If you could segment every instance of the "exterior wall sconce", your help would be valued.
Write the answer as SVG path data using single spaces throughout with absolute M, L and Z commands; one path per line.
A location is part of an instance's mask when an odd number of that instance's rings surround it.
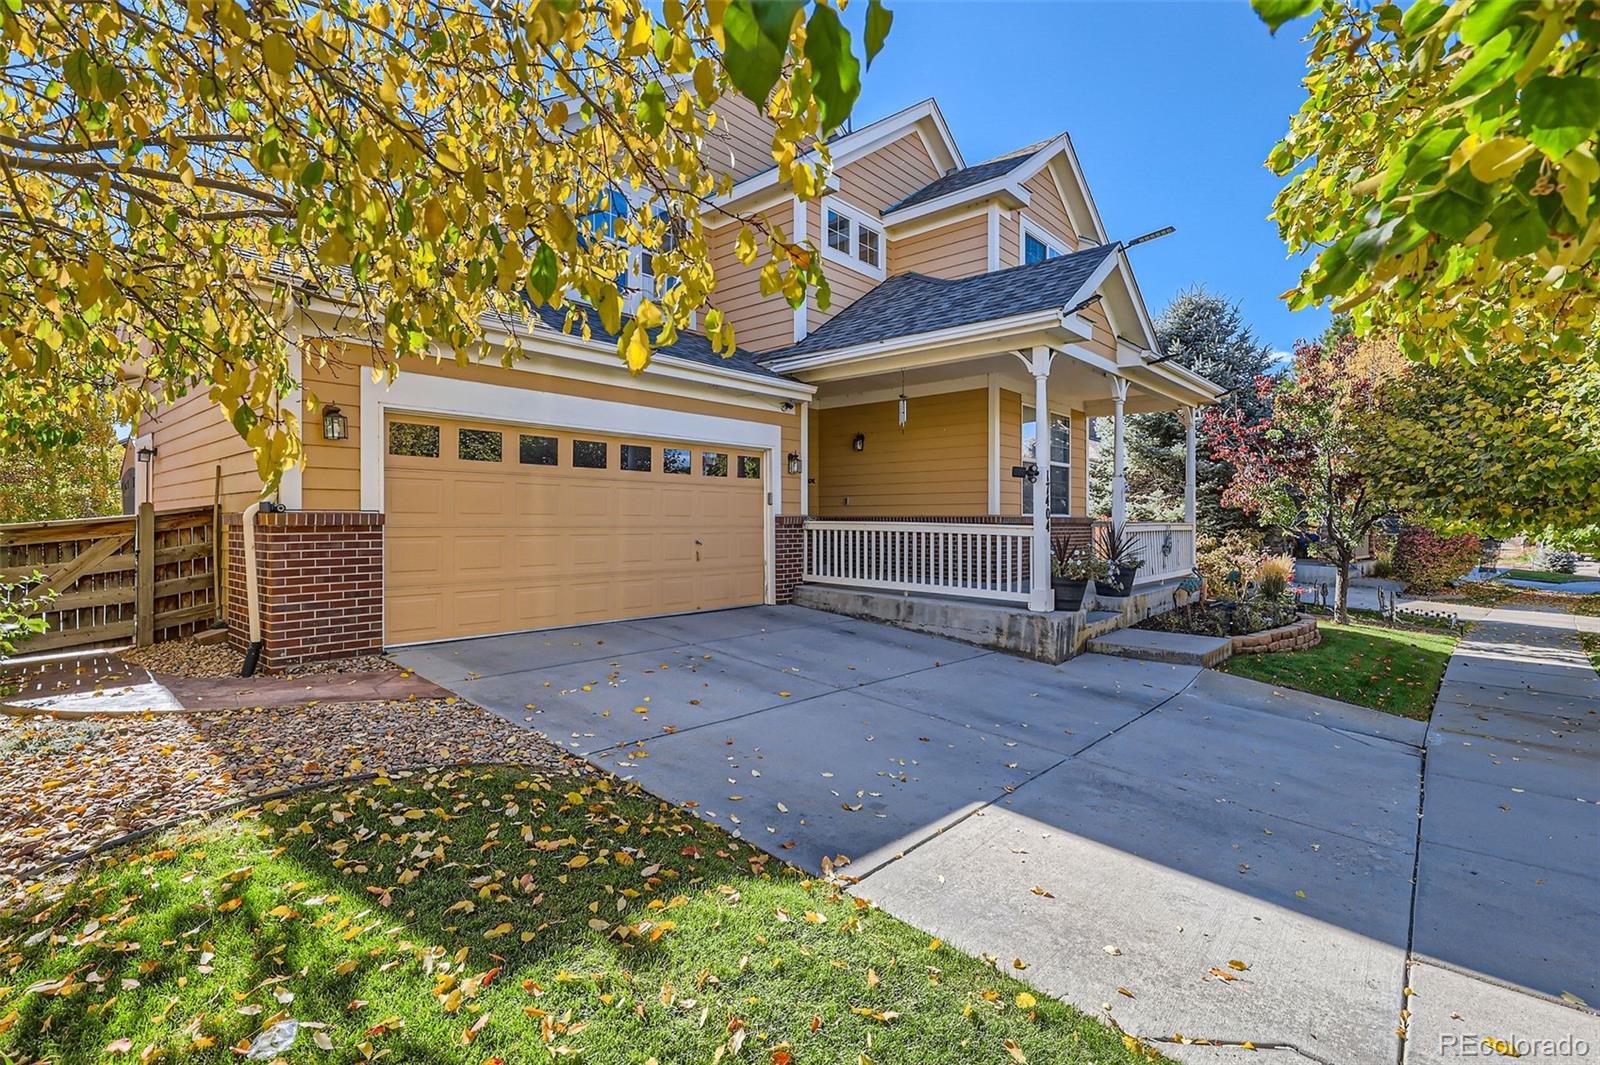
M 852 443 L 853 450 L 860 452 L 864 451 L 866 439 L 864 433 L 857 433 L 854 437 Z
M 322 419 L 322 432 L 325 440 L 334 441 L 346 440 L 348 436 L 348 419 L 342 412 L 337 404 L 328 404 L 323 408 Z
M 801 471 L 801 461 L 798 453 L 791 452 L 787 454 L 787 460 L 786 462 L 787 472 L 792 475 L 798 475 Z
M 157 454 L 157 448 L 150 446 L 137 448 L 136 457 L 138 461 L 149 463 Z

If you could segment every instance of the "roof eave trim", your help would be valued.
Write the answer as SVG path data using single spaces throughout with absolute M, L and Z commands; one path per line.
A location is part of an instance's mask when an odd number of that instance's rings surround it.
M 895 354 L 914 349 L 983 338 L 987 335 L 1002 336 L 1031 329 L 1066 327 L 1069 323 L 1061 309 L 1048 309 L 918 333 L 902 335 L 868 343 L 777 359 L 767 363 L 768 367 L 780 373 L 790 373 Z

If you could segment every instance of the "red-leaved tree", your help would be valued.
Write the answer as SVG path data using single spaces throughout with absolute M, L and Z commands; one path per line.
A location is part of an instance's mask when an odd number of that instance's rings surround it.
M 1370 419 L 1376 415 L 1372 367 L 1359 358 L 1356 342 L 1348 336 L 1330 344 L 1299 342 L 1287 373 L 1256 378 L 1257 392 L 1271 403 L 1271 417 L 1249 425 L 1236 411 L 1210 410 L 1201 427 L 1213 458 L 1230 464 L 1235 472 L 1222 498 L 1223 503 L 1251 513 L 1306 543 L 1313 553 L 1335 564 L 1335 618 L 1347 624 L 1349 570 L 1372 528 L 1391 509 L 1379 493 L 1362 454 Z

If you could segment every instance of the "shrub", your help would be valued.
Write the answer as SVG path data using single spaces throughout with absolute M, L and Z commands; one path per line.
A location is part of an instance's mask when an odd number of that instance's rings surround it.
M 1533 569 L 1566 574 L 1575 574 L 1578 560 L 1577 553 L 1548 543 L 1541 543 L 1530 559 L 1530 565 Z
M 1236 529 L 1220 537 L 1203 537 L 1197 545 L 1196 567 L 1202 577 L 1205 595 L 1209 597 L 1228 596 L 1235 594 L 1239 585 L 1254 573 L 1263 556 L 1262 543 L 1259 535 Z
M 1393 560 L 1394 576 L 1405 584 L 1408 591 L 1428 593 L 1444 590 L 1479 563 L 1481 548 L 1479 538 L 1473 534 L 1443 535 L 1421 526 L 1407 526 L 1401 530 L 1395 545 Z
M 1258 593 L 1267 602 L 1276 602 L 1282 599 L 1294 574 L 1294 560 L 1286 555 L 1275 555 L 1263 559 L 1256 571 L 1255 578 Z

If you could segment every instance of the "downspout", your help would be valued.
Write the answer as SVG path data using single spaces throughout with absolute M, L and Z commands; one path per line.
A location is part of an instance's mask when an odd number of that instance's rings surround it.
M 244 574 L 246 589 L 248 628 L 248 641 L 241 676 L 249 677 L 255 674 L 262 646 L 260 615 L 260 596 L 256 560 L 255 521 L 258 511 L 265 510 L 269 513 L 281 512 L 286 509 L 282 504 L 269 501 L 265 502 L 257 501 L 246 508 L 242 516 L 243 534 Z

